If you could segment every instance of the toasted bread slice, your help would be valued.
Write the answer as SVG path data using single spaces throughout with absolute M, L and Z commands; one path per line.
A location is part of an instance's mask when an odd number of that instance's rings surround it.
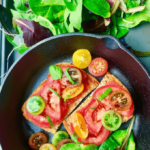
M 86 95 L 87 95 L 98 86 L 99 82 L 93 77 L 90 75 L 86 73 L 88 77 L 87 82 L 89 83 L 87 87 L 85 87 L 89 90 L 87 90 L 81 94 L 80 98 L 78 98 L 75 102 L 70 105 L 69 106 L 69 110 L 65 118 L 72 112 L 83 99 Z M 52 128 L 41 128 L 43 129 L 54 134 L 57 130 L 59 128 L 60 124 L 58 125 L 53 125 L 55 126 L 51 129 Z M 23 116 L 28 120 L 32 122 L 30 118 L 26 115 L 25 106 L 26 108 L 26 104 L 27 100 L 23 105 L 22 108 Z M 39 86 L 30 96 L 30 97 L 42 89 L 46 80 L 44 80 Z M 58 63 L 60 64 L 55 64 L 58 66 L 75 66 L 71 63 Z
M 73 113 L 74 114 L 72 114 L 67 118 L 63 121 L 63 123 L 66 129 L 70 135 L 71 136 L 70 122 L 71 124 L 73 121 L 73 117 L 75 112 L 76 112 L 82 108 L 87 106 L 91 100 L 92 96 L 92 94 L 95 92 L 91 92 L 93 93 L 88 97 L 89 98 L 85 100 Z M 100 87 L 105 86 L 108 82 L 113 81 L 115 82 L 124 89 L 129 92 L 125 86 L 121 83 L 120 79 L 118 79 L 113 75 L 108 72 L 106 74 L 98 86 L 95 90 Z M 123 116 L 122 118 L 122 122 L 125 122 L 129 120 L 132 116 L 131 117 L 127 117 Z

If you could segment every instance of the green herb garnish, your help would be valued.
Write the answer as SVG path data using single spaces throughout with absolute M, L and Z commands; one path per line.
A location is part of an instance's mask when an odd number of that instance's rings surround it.
M 53 65 L 52 64 L 49 68 L 49 72 L 54 80 L 57 80 L 62 78 L 63 73 L 61 68 L 57 66 Z
M 54 126 L 49 116 L 47 114 L 46 117 L 49 123 L 51 128 Z
M 100 99 L 100 101 L 104 99 L 105 97 L 109 95 L 112 90 L 111 87 L 107 88 L 98 98 L 99 101 Z
M 55 94 L 60 98 L 62 98 L 60 94 L 59 94 L 51 88 L 49 86 L 49 90 Z
M 72 84 L 76 84 L 77 82 L 78 81 L 73 81 L 71 77 L 68 72 L 68 70 L 71 68 L 67 67 L 65 71 L 65 74 L 68 79 Z
M 65 103 L 67 99 L 71 97 L 71 95 L 66 96 L 64 99 L 64 101 Z

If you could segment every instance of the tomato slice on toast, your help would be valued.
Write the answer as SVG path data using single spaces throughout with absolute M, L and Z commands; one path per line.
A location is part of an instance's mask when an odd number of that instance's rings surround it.
M 96 136 L 97 136 L 101 129 L 102 125 L 101 119 L 99 120 L 97 120 L 97 114 L 98 110 L 100 112 L 105 112 L 105 108 L 101 105 L 99 108 L 99 102 L 97 105 L 97 100 L 93 99 L 92 99 L 90 103 L 87 107 L 84 112 L 84 116 L 88 129 Z M 93 116 L 96 116 L 94 120 Z M 91 108 L 95 108 L 96 109 L 91 109 Z
M 103 127 L 102 127 L 98 135 L 97 136 L 89 135 L 85 140 L 78 138 L 78 141 L 81 142 L 86 145 L 88 144 L 92 144 L 99 145 L 103 143 L 108 137 L 110 133 L 110 131 L 106 129 Z

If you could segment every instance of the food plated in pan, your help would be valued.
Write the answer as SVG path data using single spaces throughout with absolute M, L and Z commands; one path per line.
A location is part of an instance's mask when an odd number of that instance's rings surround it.
M 54 140 L 52 140 L 53 147 L 59 145 L 59 149 L 63 150 L 66 145 L 72 147 L 75 143 L 79 144 L 80 148 L 87 146 L 95 145 L 95 148 L 100 145 L 103 145 L 104 142 L 110 139 L 110 135 L 112 131 L 115 131 L 120 127 L 122 123 L 128 121 L 133 115 L 134 109 L 134 105 L 133 100 L 129 92 L 126 87 L 122 84 L 120 80 L 113 75 L 108 72 L 109 65 L 104 58 L 97 58 L 91 61 L 91 56 L 88 50 L 83 49 L 76 51 L 73 55 L 73 63 L 59 63 L 55 65 L 50 65 L 49 69 L 49 73 L 47 77 L 32 94 L 23 105 L 22 109 L 24 117 L 36 125 L 49 132 L 54 133 Z M 64 125 L 71 138 L 75 142 L 66 141 L 62 142 L 63 139 L 67 139 L 70 137 L 63 133 L 55 133 L 62 121 Z M 85 68 L 88 67 L 90 73 L 94 76 L 101 76 L 105 75 L 100 83 L 93 77 L 87 73 L 82 70 L 82 68 Z M 79 105 L 79 103 L 91 92 L 93 93 L 86 98 L 86 99 L 83 103 Z M 41 150 L 43 146 L 44 147 L 43 143 L 36 146 Z M 30 144 L 37 144 L 36 139 L 34 139 Z M 127 131 L 120 131 L 118 135 L 122 132 L 126 135 Z M 59 142 L 64 143 L 60 146 Z M 96 88 L 97 89 L 93 92 L 92 91 Z M 120 145 L 118 144 L 116 148 Z M 58 138 L 59 137 L 64 137 L 62 138 Z M 55 136 L 60 135 L 62 136 Z

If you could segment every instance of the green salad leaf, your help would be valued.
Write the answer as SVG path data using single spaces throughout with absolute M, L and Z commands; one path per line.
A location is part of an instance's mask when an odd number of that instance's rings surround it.
M 33 13 L 40 16 L 45 17 L 45 18 L 50 20 L 52 22 L 56 21 L 54 22 L 56 22 L 59 17 L 57 16 L 61 14 L 57 14 L 59 13 L 63 10 L 64 11 L 66 7 L 67 6 L 59 5 L 61 4 L 56 5 L 52 5 L 46 1 L 38 0 L 37 0 L 35 4 L 35 0 L 29 0 L 29 5 Z
M 19 19 L 19 18 L 25 20 L 26 19 L 27 20 L 34 21 L 38 23 L 42 26 L 49 29 L 53 34 L 54 35 L 56 35 L 56 30 L 53 24 L 47 19 L 41 16 L 38 16 L 34 14 L 29 14 L 21 13 L 17 11 L 13 10 L 11 10 L 12 13 L 14 18 Z
M 116 131 L 110 135 L 110 137 L 104 142 L 102 144 L 99 149 L 100 150 L 113 150 L 119 146 L 120 146 L 123 141 L 125 138 L 127 134 L 127 129 L 123 129 L 125 130 L 120 130 Z M 135 150 L 135 144 L 133 134 L 133 133 L 132 131 L 129 139 L 125 150 Z
M 14 6 L 17 10 L 22 12 L 26 12 L 28 9 L 25 5 L 26 2 L 28 2 L 28 0 L 14 0 Z
M 66 8 L 64 15 L 64 21 L 65 27 L 68 33 L 69 32 L 75 32 L 75 31 L 72 24 L 69 22 L 69 18 L 71 13 L 71 11 L 70 11 Z
M 64 22 L 60 22 L 62 23 L 57 23 L 53 24 L 55 28 L 56 32 L 56 35 L 61 34 L 67 33 L 67 32 Z
M 111 15 L 110 11 L 110 7 L 109 3 L 105 0 L 95 0 L 97 1 L 93 0 L 84 0 L 83 3 L 85 7 L 94 13 L 101 16 L 105 18 L 109 18 Z
M 88 144 L 90 145 L 80 145 L 81 149 L 84 150 L 97 150 L 98 146 L 93 144 Z
M 126 0 L 126 3 L 125 1 L 127 8 L 133 8 L 139 6 L 141 2 L 141 0 Z
M 75 11 L 78 5 L 78 0 L 64 0 L 64 2 L 67 8 L 71 11 Z M 83 0 L 81 0 L 81 1 L 82 1 Z
M 135 13 L 129 16 L 124 18 L 124 19 L 120 20 L 119 19 L 117 23 L 121 25 L 122 26 L 126 27 L 127 28 L 132 28 L 138 25 L 143 21 L 147 21 L 150 22 L 150 0 L 147 0 L 142 4 L 146 6 L 144 10 L 140 12 Z
M 73 143 L 69 143 L 64 145 L 59 149 L 62 150 L 83 150 L 79 147 L 81 146 L 76 145 L 78 144 Z
M 14 6 L 16 10 L 11 10 L 11 14 L 7 9 L 0 5 L 0 21 L 4 29 L 9 33 L 15 33 L 23 35 L 22 29 L 14 21 L 16 19 L 23 19 L 22 22 L 25 20 L 29 21 L 33 21 L 48 29 L 52 32 L 52 35 L 56 35 L 60 34 L 76 32 L 81 32 L 101 34 L 110 34 L 118 38 L 121 38 L 129 32 L 129 29 L 134 27 L 145 21 L 150 22 L 150 0 L 143 0 L 141 3 L 141 0 L 14 0 Z M 26 44 L 17 49 L 21 54 L 28 49 L 26 46 L 31 46 Z M 149 56 L 149 53 L 142 54 L 137 52 L 133 52 L 137 55 L 144 56 Z M 8 36 L 7 38 L 10 43 L 14 44 L 12 40 Z M 13 19 L 13 26 L 12 25 L 12 14 L 15 19 Z M 39 39 L 40 42 L 43 39 Z
M 84 0 L 76 0 L 78 4 L 76 10 L 71 12 L 70 15 L 70 22 L 73 26 L 75 28 L 79 30 L 81 29 L 82 15 L 82 1 Z

